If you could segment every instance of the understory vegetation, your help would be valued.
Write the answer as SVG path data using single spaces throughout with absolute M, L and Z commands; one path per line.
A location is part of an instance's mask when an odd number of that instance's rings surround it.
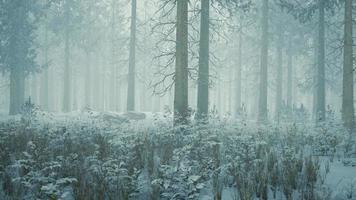
M 305 124 L 278 124 L 255 127 L 251 122 L 212 118 L 209 125 L 198 124 L 172 128 L 170 115 L 154 116 L 152 120 L 134 121 L 122 121 L 122 123 L 108 123 L 102 115 L 86 111 L 80 114 L 62 118 L 46 113 L 37 113 L 2 121 L 0 125 L 0 199 L 201 199 L 204 194 L 218 200 L 228 193 L 230 199 L 239 199 L 243 200 L 256 199 L 330 199 L 333 191 L 325 182 L 331 162 L 344 161 L 356 157 L 356 141 L 334 121 L 330 121 L 316 127 Z M 343 192 L 345 199 L 355 199 L 355 187 L 351 187 Z

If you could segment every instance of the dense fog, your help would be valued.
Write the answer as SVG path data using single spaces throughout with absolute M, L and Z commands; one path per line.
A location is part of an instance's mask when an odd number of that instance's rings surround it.
M 354 112 L 355 26 L 356 2 L 351 0 L 0 0 L 0 199 L 229 199 L 308 199 L 356 199 L 356 141 Z
M 10 100 L 10 72 L 13 67 L 12 62 L 24 70 L 24 91 L 13 96 L 20 95 L 18 105 L 29 99 L 43 110 L 54 112 L 70 112 L 87 108 L 99 111 L 114 111 L 123 112 L 129 110 L 144 112 L 162 112 L 166 109 L 173 110 L 175 66 L 176 11 L 174 2 L 164 1 L 138 1 L 136 9 L 131 10 L 131 2 L 123 1 L 50 1 L 25 2 L 24 8 L 3 1 L 2 44 L 1 110 L 5 113 L 9 112 Z M 209 67 L 209 110 L 214 110 L 221 116 L 235 116 L 241 114 L 241 110 L 251 119 L 256 119 L 259 108 L 259 96 L 263 99 L 270 120 L 274 120 L 279 114 L 303 108 L 310 118 L 315 116 L 318 98 L 323 98 L 322 107 L 334 111 L 337 116 L 341 117 L 344 33 L 344 11 L 342 2 L 332 1 L 326 4 L 322 24 L 315 1 L 269 1 L 267 17 L 262 16 L 262 1 L 236 1 L 211 2 L 208 28 L 201 27 L 201 15 L 200 1 L 191 1 L 188 6 L 188 61 L 187 65 L 188 81 L 188 105 L 191 110 L 197 110 L 199 60 Z M 20 33 L 17 43 L 26 59 L 17 58 L 11 51 L 20 53 L 16 48 L 10 49 L 9 37 L 16 37 L 11 31 Z M 324 91 L 322 97 L 317 94 L 320 61 L 325 75 L 320 84 Z M 18 20 L 22 12 L 27 19 L 26 24 L 15 24 L 7 29 L 6 24 L 11 20 Z M 325 45 L 323 58 L 319 58 L 320 45 Z M 200 59 L 199 54 L 205 49 L 208 53 Z M 203 39 L 208 40 L 209 44 L 201 44 Z M 199 28 L 206 28 L 202 33 Z

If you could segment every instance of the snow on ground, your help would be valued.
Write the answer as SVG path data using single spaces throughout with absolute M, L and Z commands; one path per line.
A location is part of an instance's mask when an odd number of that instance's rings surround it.
M 172 118 L 171 114 L 159 113 L 127 113 L 105 112 L 83 111 L 77 111 L 65 114 L 61 113 L 57 114 L 51 113 L 39 112 L 35 118 L 36 123 L 41 124 L 48 124 L 56 127 L 61 126 L 66 126 L 70 124 L 79 124 L 84 125 L 89 123 L 94 123 L 103 128 L 108 129 L 113 132 L 120 130 L 118 127 L 128 127 L 122 134 L 131 134 L 135 137 L 136 132 L 147 132 L 162 131 L 161 128 L 168 128 Z M 331 190 L 331 198 L 335 200 L 356 199 L 355 197 L 347 197 L 351 194 L 356 192 L 356 167 L 352 164 L 356 160 L 351 160 L 351 165 L 345 165 L 345 159 L 335 159 L 330 163 L 330 157 L 319 157 L 321 161 L 320 165 L 321 169 L 328 172 L 325 178 L 326 186 Z M 276 137 L 270 127 L 258 127 L 252 122 L 239 123 L 242 127 L 236 125 L 237 122 L 231 119 L 225 119 L 221 120 L 215 120 L 211 122 L 213 124 L 212 128 L 217 128 L 231 124 L 235 126 L 228 127 L 224 127 L 224 131 L 229 134 L 239 132 L 247 135 L 262 131 L 264 134 L 268 134 L 272 137 Z M 151 181 L 147 169 L 141 172 L 138 177 L 141 189 L 139 195 L 142 200 L 146 194 L 151 193 L 150 183 Z M 224 186 L 222 193 L 222 200 L 236 200 L 238 197 L 236 188 Z M 199 200 L 213 200 L 212 188 L 211 184 L 207 183 L 205 188 L 200 191 L 199 196 Z M 11 121 L 19 121 L 22 116 L 10 116 L 0 113 L 0 123 L 5 123 Z M 333 144 L 334 135 L 320 134 L 326 143 L 325 145 Z M 278 126 L 280 132 L 289 133 L 288 130 L 292 128 L 286 124 L 282 124 Z M 306 130 L 307 133 L 314 134 L 307 125 L 293 125 L 303 131 Z M 281 192 L 277 192 L 277 199 L 285 199 Z M 71 193 L 70 189 L 63 192 L 63 196 Z M 293 137 L 298 138 L 295 135 L 290 138 L 293 145 L 296 141 L 293 142 Z M 221 129 L 211 131 L 217 131 L 221 137 Z M 309 154 L 313 151 L 310 150 L 304 150 Z M 330 132 L 338 135 L 337 131 L 330 131 Z M 271 197 L 271 191 L 268 196 Z
M 327 176 L 326 178 L 326 182 L 329 187 L 332 188 L 332 195 L 333 199 L 345 199 L 345 194 L 347 194 L 348 190 L 356 192 L 356 167 L 350 166 L 345 166 L 343 162 L 337 161 L 335 161 L 330 163 L 330 171 Z M 356 197 L 353 198 L 356 199 Z

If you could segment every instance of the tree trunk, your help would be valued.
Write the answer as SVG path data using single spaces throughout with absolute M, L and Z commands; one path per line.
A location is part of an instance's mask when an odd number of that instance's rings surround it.
M 10 107 L 9 114 L 12 115 L 20 114 L 21 110 L 21 108 L 24 102 L 24 98 L 25 78 L 24 69 L 21 67 L 12 67 L 10 73 Z
M 188 109 L 188 0 L 178 0 L 177 3 L 177 22 L 176 28 L 177 26 L 176 35 L 176 55 L 175 78 L 175 82 L 174 105 L 174 123 L 175 125 L 188 123 L 188 114 L 189 116 Z
M 228 70 L 228 85 L 227 90 L 228 88 L 227 92 L 228 102 L 226 112 L 227 114 L 231 114 L 233 112 L 231 112 L 233 108 L 232 104 L 233 100 L 232 97 L 234 96 L 232 95 L 233 93 L 232 89 L 233 85 L 233 78 L 234 80 L 233 73 L 233 69 L 231 65 Z
M 267 106 L 267 97 L 268 73 L 268 8 L 269 10 L 268 4 L 268 0 L 263 0 L 262 11 L 262 24 L 261 51 L 261 62 L 260 75 L 259 106 L 259 110 L 258 121 L 261 122 L 266 122 L 267 120 L 267 111 L 268 113 Z
M 117 92 L 116 96 L 117 102 L 117 106 L 116 110 L 121 112 L 123 110 L 124 106 L 122 104 L 122 98 L 121 94 L 122 95 L 121 91 L 123 86 L 122 85 L 122 79 L 121 81 L 120 77 L 118 77 L 117 82 L 116 80 Z M 118 75 L 119 76 L 119 73 L 117 73 Z
M 319 39 L 318 48 L 319 48 L 318 53 L 318 68 L 317 87 L 317 120 L 318 122 L 326 120 L 325 119 L 325 1 L 323 0 L 319 0 L 319 36 L 318 41 Z
M 236 73 L 236 99 L 235 112 L 236 116 L 239 116 L 241 112 L 242 103 L 241 102 L 242 94 L 241 96 L 242 90 L 242 22 L 240 24 L 239 38 L 238 51 L 238 57 Z M 240 15 L 240 21 L 242 21 L 242 14 Z
M 114 62 L 111 67 L 110 83 L 110 87 L 109 96 L 110 96 L 109 103 L 110 104 L 109 109 L 111 111 L 116 111 L 117 105 L 118 102 L 116 98 L 117 96 L 117 87 L 116 83 L 117 75 L 117 66 Z
M 292 78 L 293 72 L 293 60 L 292 49 L 292 45 L 291 34 L 289 37 L 288 46 L 288 50 L 287 54 L 288 58 L 287 65 L 288 63 L 287 72 L 287 107 L 289 112 L 293 111 L 292 110 L 293 105 L 292 101 L 293 85 L 293 76 Z
M 217 98 L 216 96 L 217 100 L 217 104 L 216 107 L 219 117 L 223 112 L 223 102 L 222 98 L 223 94 L 222 80 L 221 78 L 222 74 L 220 73 L 218 73 L 217 82 Z
M 209 17 L 210 0 L 201 0 L 201 16 L 200 33 L 199 56 L 199 63 L 198 82 L 198 86 L 197 109 L 197 119 L 202 120 L 207 119 L 208 115 L 209 105 L 209 33 L 209 23 L 210 15 Z
M 86 52 L 86 58 L 85 75 L 85 106 L 91 107 L 92 105 L 92 101 L 91 103 L 92 97 L 92 95 L 91 90 L 92 92 L 91 85 L 91 81 L 92 83 L 91 76 L 92 78 L 91 71 L 91 57 L 90 52 Z
M 353 129 L 354 123 L 354 108 L 353 73 L 353 51 L 352 18 L 352 0 L 345 0 L 345 14 L 344 47 L 344 55 L 343 78 L 343 84 L 342 107 L 342 118 L 345 125 L 348 129 Z
M 71 79 L 72 83 L 72 87 L 71 91 L 72 95 L 71 100 L 72 104 L 71 102 L 71 109 L 72 111 L 76 111 L 78 108 L 79 107 L 78 102 L 78 95 L 77 88 L 78 90 L 77 79 L 76 80 L 77 71 L 75 70 L 70 71 L 73 73 L 71 73 L 72 81 Z
M 31 102 L 35 103 L 33 104 L 38 104 L 38 81 L 37 74 L 32 74 L 31 79 Z
M 317 67 L 318 59 L 318 32 L 316 31 L 314 35 L 313 44 L 314 52 L 314 59 L 312 67 L 313 77 L 313 86 L 312 90 L 313 94 L 313 102 L 312 119 L 316 121 L 317 121 L 318 116 L 317 111 L 317 107 L 318 89 L 317 85 L 318 73 Z
M 276 119 L 279 123 L 280 118 L 282 101 L 283 80 L 283 55 L 284 35 L 284 31 L 281 24 L 280 24 L 278 36 L 277 53 L 277 78 L 276 97 L 276 102 L 275 113 Z
M 49 88 L 48 83 L 49 85 L 49 75 L 48 68 L 44 69 L 42 77 L 41 92 L 41 101 L 42 109 L 47 110 L 48 112 L 49 108 L 49 104 L 48 100 L 49 92 L 48 93 Z
M 65 28 L 65 35 L 64 54 L 64 72 L 63 99 L 63 112 L 70 112 L 71 110 L 71 80 L 71 69 L 69 65 L 69 59 L 70 54 L 69 49 L 69 29 L 68 24 Z M 65 15 L 68 22 L 69 14 L 69 6 L 67 0 L 65 3 Z
M 118 75 L 118 69 L 116 56 L 117 56 L 116 52 L 118 47 L 117 46 L 116 37 L 114 36 L 118 33 L 116 33 L 116 10 L 117 6 L 116 4 L 116 0 L 112 0 L 112 6 L 111 10 L 112 14 L 111 25 L 111 65 L 110 84 L 110 100 L 109 98 L 110 104 L 110 110 L 113 111 L 117 111 L 117 107 L 118 101 L 117 97 L 118 95 L 118 87 L 117 83 Z
M 102 68 L 99 63 L 99 59 L 96 59 L 92 61 L 93 68 L 92 66 L 92 69 L 93 75 L 91 78 L 92 81 L 96 83 L 92 85 L 91 90 L 91 99 L 92 107 L 96 110 L 100 110 L 100 103 L 102 98 L 101 89 L 101 84 Z M 95 77 L 94 75 L 95 73 Z
M 48 51 L 48 28 L 46 24 L 45 31 L 45 38 L 44 57 L 44 62 L 46 66 L 46 67 L 43 72 L 42 76 L 41 93 L 41 104 L 43 109 L 48 111 L 49 107 L 48 104 L 49 88 L 48 84 L 49 84 L 49 71 Z
M 128 82 L 127 103 L 127 111 L 134 111 L 135 109 L 135 57 L 136 51 L 135 53 L 136 45 L 136 8 L 137 4 L 136 0 L 132 0 L 131 13 L 131 27 L 130 46 L 129 65 Z

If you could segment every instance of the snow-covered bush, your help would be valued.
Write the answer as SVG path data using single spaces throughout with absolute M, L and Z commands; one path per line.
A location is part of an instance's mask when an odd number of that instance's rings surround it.
M 229 188 L 236 193 L 236 199 L 267 199 L 271 197 L 281 198 L 328 199 L 330 195 L 330 189 L 324 184 L 328 166 L 317 158 L 321 155 L 333 155 L 340 151 L 344 155 L 352 156 L 347 135 L 336 123 L 316 127 L 301 124 L 257 126 L 246 121 L 237 121 L 226 118 L 214 118 L 208 123 L 192 124 L 180 127 L 172 127 L 170 115 L 158 117 L 151 121 L 127 121 L 123 123 L 107 123 L 92 113 L 61 117 L 54 116 L 43 120 L 40 115 L 34 116 L 33 120 L 12 120 L 0 123 L 0 199 L 7 199 L 128 199 L 198 199 L 204 193 L 218 200 L 223 198 L 224 189 Z

